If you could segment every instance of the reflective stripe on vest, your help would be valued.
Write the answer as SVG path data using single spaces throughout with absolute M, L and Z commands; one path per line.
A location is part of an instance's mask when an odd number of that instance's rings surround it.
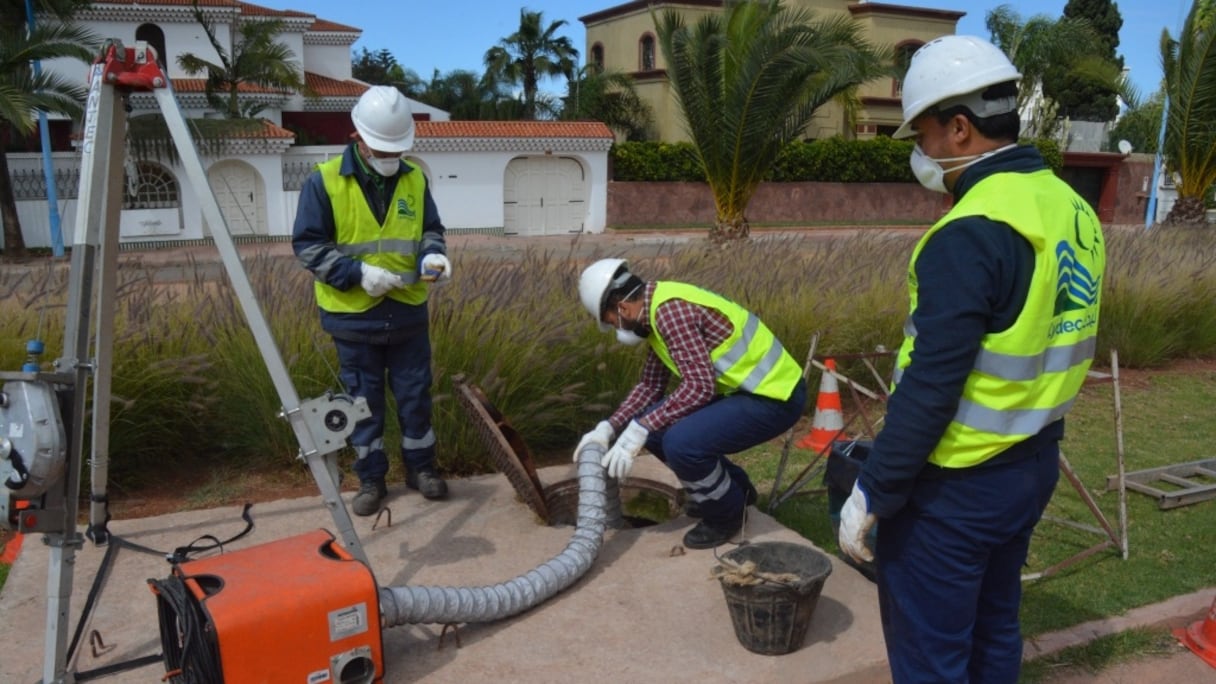
M 1089 205 L 1049 169 L 1032 173 L 997 173 L 978 182 L 950 211 L 923 236 L 911 256 L 908 277 L 911 313 L 917 306 L 915 266 L 921 251 L 932 235 L 958 217 L 981 216 L 1010 225 L 1034 248 L 1035 266 L 1026 301 L 1016 321 L 1007 330 L 986 335 L 966 383 L 955 415 L 928 461 L 945 468 L 969 467 L 984 462 L 1064 416 L 1074 403 L 1094 355 L 1105 253 L 1100 224 Z M 911 359 L 917 333 L 910 314 L 904 325 L 905 338 L 897 357 L 896 387 Z
M 355 176 L 342 176 L 340 171 L 342 160 L 340 156 L 318 165 L 332 208 L 335 227 L 335 249 L 343 255 L 390 270 L 401 277 L 406 286 L 392 290 L 386 296 L 407 304 L 421 304 L 427 300 L 427 285 L 418 279 L 417 260 L 422 240 L 423 210 L 426 185 L 425 176 L 417 169 L 399 175 L 383 225 L 377 222 Z M 343 291 L 315 280 L 314 289 L 318 304 L 324 310 L 337 313 L 356 313 L 369 310 L 383 299 L 371 297 L 359 285 Z
M 722 395 L 742 391 L 780 400 L 788 399 L 801 377 L 801 369 L 772 333 L 757 316 L 738 305 L 712 292 L 690 285 L 674 282 L 661 281 L 656 284 L 648 316 L 653 334 L 647 339 L 651 347 L 662 362 L 679 378 L 680 374 L 655 324 L 657 312 L 660 305 L 669 300 L 678 299 L 716 311 L 726 317 L 732 325 L 732 334 L 709 353 L 715 373 L 716 391 Z

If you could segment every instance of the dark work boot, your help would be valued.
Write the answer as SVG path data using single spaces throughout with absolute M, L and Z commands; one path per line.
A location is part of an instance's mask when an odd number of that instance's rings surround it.
M 700 518 L 704 517 L 699 503 L 689 499 L 684 506 L 684 514 L 693 518 Z M 758 500 L 758 493 L 753 484 L 749 480 L 744 487 L 745 499 L 745 505 L 754 505 Z
M 352 509 L 356 516 L 369 516 L 378 512 L 383 500 L 387 495 L 387 489 L 383 478 L 362 481 L 358 492 L 352 500 Z
M 436 500 L 447 498 L 448 488 L 445 481 L 436 474 L 433 468 L 426 467 L 415 470 L 409 469 L 406 476 L 406 483 L 409 488 L 417 490 L 427 499 Z
M 710 549 L 721 545 L 729 541 L 740 532 L 743 526 L 745 516 L 741 515 L 728 521 L 715 523 L 707 520 L 702 520 L 684 535 L 683 545 L 690 549 Z

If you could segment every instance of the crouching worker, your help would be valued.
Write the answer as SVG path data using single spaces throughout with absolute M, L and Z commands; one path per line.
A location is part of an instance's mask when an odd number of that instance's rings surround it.
M 687 284 L 668 281 L 645 282 L 631 273 L 624 259 L 602 259 L 588 266 L 581 275 L 578 292 L 582 303 L 604 332 L 614 331 L 618 342 L 634 346 L 646 340 L 649 349 L 640 380 L 613 414 L 582 438 L 574 455 L 593 442 L 607 450 L 602 462 L 610 476 L 623 482 L 643 446 L 671 468 L 690 497 L 689 515 L 702 518 L 682 539 L 687 548 L 707 550 L 729 541 L 742 530 L 745 507 L 756 502 L 757 493 L 745 471 L 726 457 L 775 438 L 793 426 L 803 412 L 807 392 L 800 368 L 769 329 L 753 313 L 715 293 Z M 672 393 L 664 395 L 673 375 L 678 381 Z

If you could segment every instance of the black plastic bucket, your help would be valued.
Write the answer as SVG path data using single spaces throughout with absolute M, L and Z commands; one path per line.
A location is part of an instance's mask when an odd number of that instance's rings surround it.
M 719 565 L 715 569 L 724 593 L 734 629 L 739 642 L 750 651 L 766 655 L 781 655 L 797 650 L 803 643 L 816 605 L 826 580 L 832 570 L 831 558 L 811 546 L 784 542 L 758 542 L 736 548 L 722 555 L 732 566 L 755 562 L 755 574 L 790 575 L 788 578 L 762 579 L 752 584 L 741 584 L 736 576 Z
M 828 496 L 828 508 L 833 534 L 838 534 L 841 510 L 849 497 L 862 465 L 869 455 L 873 442 L 869 441 L 835 441 L 831 446 L 824 473 L 824 482 Z M 856 562 L 846 555 L 841 554 L 842 558 L 850 565 L 856 568 L 872 581 L 875 576 L 875 568 L 873 562 Z M 877 524 L 871 528 L 865 543 L 872 551 L 876 548 Z

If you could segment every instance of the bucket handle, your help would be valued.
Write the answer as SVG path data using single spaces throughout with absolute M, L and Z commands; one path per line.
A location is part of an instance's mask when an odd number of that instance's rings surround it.
M 751 573 L 746 576 L 756 579 L 761 583 L 773 585 L 784 588 L 797 591 L 799 588 L 799 584 L 793 584 L 771 576 L 771 573 Z M 714 557 L 719 563 L 721 568 L 726 568 L 741 569 L 741 565 L 720 555 L 715 547 L 712 551 Z M 730 573 L 722 572 L 714 574 L 712 578 L 720 579 L 725 575 Z

